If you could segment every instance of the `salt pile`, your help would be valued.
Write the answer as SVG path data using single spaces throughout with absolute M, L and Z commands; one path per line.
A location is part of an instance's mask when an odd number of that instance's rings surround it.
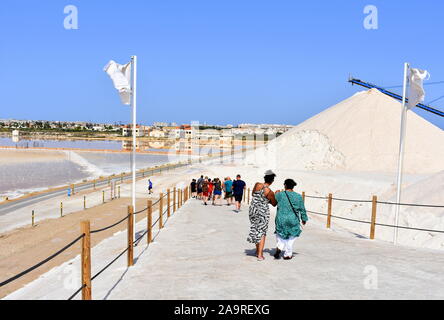
M 246 164 L 264 167 L 273 167 L 277 169 L 318 170 L 331 168 L 362 172 L 395 172 L 397 168 L 400 127 L 400 118 L 402 107 L 400 103 L 375 89 L 360 92 L 311 118 L 269 143 L 267 147 L 258 149 L 246 157 Z M 407 128 L 404 165 L 404 173 L 431 173 L 438 172 L 444 169 L 444 132 L 440 129 L 416 114 L 410 111 L 407 118 Z
M 271 142 L 265 147 L 259 148 L 253 152 L 247 153 L 244 164 L 252 169 L 257 178 L 267 169 L 272 168 L 278 175 L 275 188 L 280 188 L 285 178 L 292 177 L 298 181 L 298 191 L 305 191 L 310 195 L 325 196 L 330 193 L 339 198 L 370 200 L 372 195 L 377 195 L 379 201 L 396 202 L 396 176 L 399 146 L 400 120 L 402 105 L 397 101 L 383 94 L 376 89 L 360 92 L 304 122 Z M 407 129 L 404 164 L 404 176 L 401 202 L 405 203 L 439 205 L 444 205 L 444 131 L 409 110 L 407 120 Z M 400 211 L 399 225 L 403 226 L 435 230 L 444 230 L 444 208 L 437 208 L 402 206 Z M 444 249 L 444 235 L 439 233 L 401 229 L 399 233 L 399 243 L 406 245 L 439 249 Z M 333 201 L 333 214 L 341 217 L 363 221 L 370 221 L 371 203 L 362 203 Z M 395 206 L 388 204 L 378 204 L 377 213 L 377 223 L 395 225 Z M 341 227 L 361 235 L 368 236 L 369 225 L 337 219 L 333 219 L 333 227 Z M 327 207 L 326 201 L 315 199 L 306 199 L 306 205 L 309 210 L 326 213 Z M 378 226 L 375 238 L 382 240 L 393 241 L 394 228 Z M 319 217 L 320 224 L 325 224 L 325 217 Z

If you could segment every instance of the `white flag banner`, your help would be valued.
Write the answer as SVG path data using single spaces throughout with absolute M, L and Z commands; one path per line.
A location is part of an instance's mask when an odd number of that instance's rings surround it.
M 121 65 L 112 60 L 104 67 L 104 71 L 109 75 L 113 82 L 114 86 L 118 91 L 121 98 L 122 103 L 126 105 L 131 105 L 131 62 L 124 65 Z
M 424 101 L 425 96 L 425 92 L 423 86 L 423 81 L 429 79 L 430 75 L 427 71 L 419 69 L 411 68 L 409 77 L 410 85 L 409 91 L 407 108 L 410 109 L 414 108 L 417 104 Z

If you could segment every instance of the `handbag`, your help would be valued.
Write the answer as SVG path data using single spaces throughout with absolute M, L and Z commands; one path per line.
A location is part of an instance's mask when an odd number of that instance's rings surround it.
M 289 203 L 298 220 L 299 220 L 301 229 L 303 229 L 304 226 L 302 222 L 302 217 L 300 212 L 295 210 L 287 193 L 287 191 L 284 191 L 284 192 L 286 195 Z

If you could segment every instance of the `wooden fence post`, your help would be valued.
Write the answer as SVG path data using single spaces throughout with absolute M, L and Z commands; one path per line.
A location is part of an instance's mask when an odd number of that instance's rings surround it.
M 152 241 L 152 200 L 148 200 L 147 205 L 147 242 L 149 245 Z
M 180 207 L 180 188 L 178 188 L 177 191 L 177 211 Z
M 105 203 L 105 191 L 102 191 L 102 202 Z
M 128 238 L 128 248 L 127 257 L 128 267 L 133 266 L 134 261 L 133 258 L 133 245 L 134 221 L 133 216 L 134 218 L 134 210 L 133 206 L 128 206 Z
M 82 239 L 81 263 L 82 267 L 81 275 L 82 279 L 82 300 L 92 300 L 91 277 L 91 255 L 90 232 L 90 221 L 81 221 L 81 233 L 85 235 Z
M 243 192 L 244 190 L 243 195 L 243 201 L 245 204 L 246 200 L 246 189 L 244 186 L 244 188 Z
M 118 198 L 120 198 L 120 184 L 118 187 Z
M 35 217 L 34 210 L 32 210 L 32 227 L 34 227 Z
M 83 200 L 84 207 L 84 211 L 86 208 L 86 196 L 84 196 L 84 202 Z
M 328 197 L 328 209 L 327 224 L 327 228 L 330 228 L 331 226 L 331 221 L 332 205 L 332 194 L 330 193 Z
M 75 193 L 75 184 L 72 184 L 72 195 L 76 194 Z
M 159 199 L 160 200 L 159 203 L 159 229 L 162 229 L 163 227 L 163 194 L 161 191 Z
M 60 205 L 60 216 L 63 217 L 63 202 L 61 202 Z
M 175 213 L 176 209 L 176 187 L 174 187 L 173 192 L 173 213 Z
M 247 204 L 250 204 L 250 188 L 248 188 L 248 192 L 247 195 L 248 199 L 247 200 Z
M 170 198 L 171 200 L 170 193 L 170 189 L 167 189 L 167 215 L 169 218 L 171 214 L 170 205 Z
M 305 200 L 306 194 L 305 196 L 305 191 L 303 191 L 302 194 L 303 203 L 305 204 Z
M 370 239 L 374 240 L 375 238 L 376 217 L 377 201 L 377 196 L 373 196 L 372 203 L 372 213 L 371 222 L 370 235 Z

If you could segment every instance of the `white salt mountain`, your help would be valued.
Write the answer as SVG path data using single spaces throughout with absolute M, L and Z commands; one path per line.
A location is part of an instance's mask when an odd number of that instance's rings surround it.
M 385 172 L 395 172 L 397 168 L 400 130 L 400 121 L 402 106 L 399 102 L 374 89 L 360 92 L 311 118 L 269 143 L 267 147 L 258 149 L 246 156 L 246 164 L 278 169 L 312 170 L 335 169 L 340 169 L 348 171 Z M 435 173 L 444 169 L 444 131 L 424 119 L 413 112 L 409 110 L 407 120 L 407 128 L 404 165 L 404 173 Z

